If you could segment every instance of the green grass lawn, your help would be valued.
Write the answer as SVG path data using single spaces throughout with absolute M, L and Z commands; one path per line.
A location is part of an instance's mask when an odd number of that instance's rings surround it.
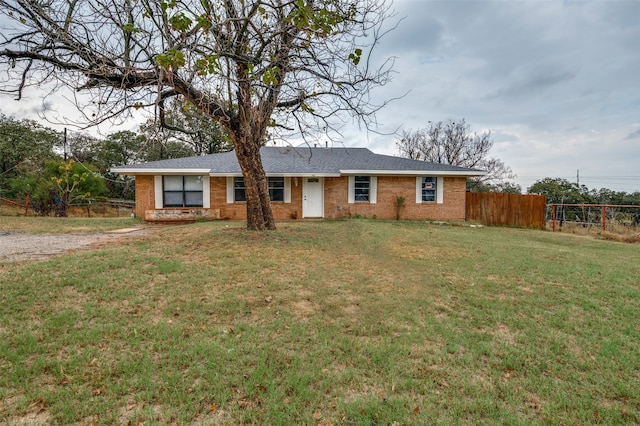
M 418 222 L 347 220 L 343 221 L 281 223 L 278 230 L 261 234 L 243 230 L 241 223 L 219 222 L 156 228 L 143 238 L 45 260 L 0 265 L 0 423 L 23 424 L 27 421 L 62 424 L 356 424 L 640 424 L 640 246 L 531 230 L 432 225 Z M 92 220 L 78 220 L 64 229 L 92 226 Z M 69 224 L 63 218 L 48 223 Z
M 128 217 L 98 218 L 69 218 L 46 217 L 2 216 L 2 211 L 0 211 L 0 231 L 12 231 L 27 232 L 31 234 L 54 234 L 77 233 L 75 234 L 102 232 L 139 225 L 142 222 L 138 219 L 131 219 Z

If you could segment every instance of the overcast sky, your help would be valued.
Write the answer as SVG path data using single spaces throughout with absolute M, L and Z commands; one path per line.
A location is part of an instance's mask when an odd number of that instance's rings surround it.
M 465 118 L 475 132 L 491 130 L 495 144 L 491 153 L 512 168 L 524 190 L 537 180 L 546 177 L 561 177 L 575 182 L 579 169 L 580 183 L 592 188 L 607 188 L 630 192 L 640 189 L 640 1 L 462 1 L 396 0 L 395 9 L 404 20 L 384 41 L 379 54 L 397 56 L 395 81 L 379 92 L 379 96 L 391 96 L 410 91 L 404 99 L 395 102 L 379 114 L 379 120 L 388 130 L 400 126 L 405 130 L 427 127 L 427 122 Z M 361 143 L 380 153 L 397 154 L 397 150 L 387 137 L 371 136 Z
M 465 119 L 474 132 L 491 131 L 495 144 L 491 154 L 506 163 L 519 177 L 515 180 L 525 189 L 537 180 L 547 177 L 560 177 L 575 181 L 579 169 L 580 183 L 592 188 L 606 188 L 630 192 L 640 190 L 640 1 L 468 1 L 396 0 L 394 6 L 398 18 L 404 18 L 396 29 L 387 35 L 376 54 L 377 58 L 396 57 L 394 81 L 374 94 L 379 99 L 388 99 L 409 91 L 403 99 L 395 101 L 377 115 L 382 131 L 411 130 L 426 127 L 428 122 Z M 380 154 L 398 155 L 394 137 L 347 131 L 344 146 L 365 146 Z M 33 118 L 34 104 L 42 104 L 32 92 L 30 101 L 18 103 L 4 96 L 0 110 L 7 115 Z

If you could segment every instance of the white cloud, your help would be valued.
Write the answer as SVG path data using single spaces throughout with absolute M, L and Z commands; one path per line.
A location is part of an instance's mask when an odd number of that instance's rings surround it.
M 474 130 L 491 129 L 495 143 L 493 154 L 511 166 L 523 188 L 544 177 L 575 178 L 578 168 L 587 185 L 629 191 L 640 190 L 640 56 L 637 51 L 640 38 L 640 2 L 635 0 L 607 1 L 471 1 L 397 0 L 394 5 L 399 17 L 404 17 L 397 29 L 389 33 L 377 51 L 378 58 L 396 57 L 396 76 L 392 83 L 374 92 L 375 99 L 390 99 L 409 91 L 405 97 L 392 103 L 378 114 L 382 132 L 423 127 L 430 121 L 465 118 Z M 344 129 L 344 146 L 366 146 L 379 153 L 397 154 L 394 135 L 366 134 L 354 127 Z M 4 97 L 1 109 L 6 114 L 33 118 L 34 112 L 43 106 L 37 94 L 21 104 Z M 57 100 L 47 105 L 49 109 L 58 109 L 63 116 L 73 117 L 73 110 Z
M 396 1 L 396 9 L 405 19 L 383 44 L 381 51 L 397 56 L 397 76 L 394 82 L 382 91 L 386 96 L 412 90 L 405 98 L 392 104 L 379 115 L 387 130 L 401 125 L 406 129 L 425 127 L 429 121 L 465 118 L 474 130 L 492 129 L 495 144 L 492 154 L 513 168 L 523 189 L 544 177 L 575 177 L 577 169 L 585 169 L 593 178 L 590 182 L 593 187 L 605 186 L 626 191 L 640 190 L 638 166 L 640 155 L 640 57 L 637 53 L 637 43 L 640 38 L 640 1 L 582 2 Z M 370 144 L 380 150 L 395 151 L 393 141 L 374 138 Z M 611 176 L 636 176 L 636 179 L 612 179 Z

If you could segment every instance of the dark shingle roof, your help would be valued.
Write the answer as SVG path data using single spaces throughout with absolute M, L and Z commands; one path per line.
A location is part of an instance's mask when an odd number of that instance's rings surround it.
M 263 147 L 260 151 L 265 172 L 269 175 L 306 175 L 310 174 L 325 175 L 336 175 L 357 171 L 363 173 L 408 173 L 423 174 L 431 172 L 471 176 L 485 174 L 479 170 L 384 155 L 375 154 L 366 148 L 320 148 L 298 147 Z M 113 172 L 130 174 L 156 172 L 165 169 L 177 172 L 181 170 L 193 172 L 207 170 L 214 175 L 240 175 L 241 171 L 234 151 L 230 152 L 166 160 L 116 167 L 112 168 Z

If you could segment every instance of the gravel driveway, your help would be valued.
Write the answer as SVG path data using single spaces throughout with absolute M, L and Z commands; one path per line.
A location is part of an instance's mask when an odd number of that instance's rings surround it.
M 63 253 L 70 250 L 82 249 L 87 248 L 93 245 L 115 242 L 127 236 L 134 235 L 140 235 L 143 231 L 138 228 L 128 228 L 120 230 L 104 233 L 84 234 L 30 234 L 19 231 L 0 231 L 0 263 L 6 263 L 16 261 L 33 259 L 38 260 Z

